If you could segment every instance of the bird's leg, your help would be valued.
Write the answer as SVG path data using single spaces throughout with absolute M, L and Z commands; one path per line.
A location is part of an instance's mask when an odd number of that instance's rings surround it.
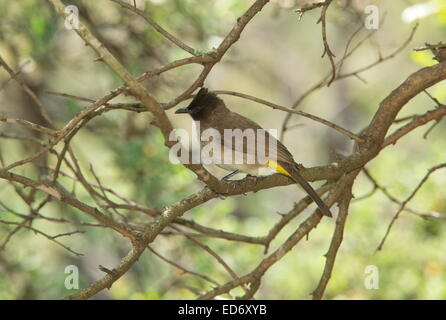
M 234 171 L 225 176 L 220 180 L 222 180 L 226 182 L 233 176 L 237 174 L 238 172 L 239 174 L 239 169 L 238 169 Z
M 230 185 L 230 189 L 232 187 L 234 190 L 235 188 L 235 186 L 234 181 L 228 179 L 230 178 L 236 174 L 240 172 L 239 171 L 238 169 L 230 173 L 222 178 L 221 177 L 221 181 L 228 183 Z M 216 195 L 221 199 L 224 200 L 226 196 L 226 194 L 225 193 L 217 192 L 213 190 Z
M 241 180 L 239 181 L 250 181 L 248 180 L 254 181 L 254 184 L 257 184 L 257 176 L 249 174 L 248 172 L 245 177 Z M 243 193 L 244 196 L 248 195 L 245 193 Z M 255 190 L 254 192 L 256 192 Z

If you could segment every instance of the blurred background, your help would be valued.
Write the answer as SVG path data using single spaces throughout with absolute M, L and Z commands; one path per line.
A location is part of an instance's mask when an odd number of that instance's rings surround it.
M 442 0 L 424 1 L 407 0 L 335 1 L 328 11 L 328 41 L 339 62 L 347 44 L 360 46 L 343 62 L 342 75 L 376 63 L 373 68 L 323 87 L 302 100 L 298 109 L 324 118 L 358 133 L 369 123 L 381 100 L 412 73 L 423 67 L 436 63 L 428 51 L 414 52 L 413 48 L 443 40 L 446 35 L 446 6 Z M 369 198 L 353 200 L 342 244 L 326 294 L 326 299 L 446 299 L 446 224 L 444 219 L 425 219 L 408 212 L 401 213 L 382 251 L 374 252 L 398 206 L 377 190 Z M 61 92 L 96 100 L 121 85 L 121 80 L 102 63 L 94 61 L 95 55 L 73 31 L 67 30 L 48 2 L 40 0 L 0 1 L 0 54 L 43 102 L 58 126 L 62 127 L 78 112 L 90 104 L 76 99 L 51 95 L 48 91 Z M 204 84 L 212 90 L 234 90 L 290 107 L 308 90 L 325 78 L 331 69 L 327 58 L 322 58 L 321 24 L 316 24 L 321 10 L 308 11 L 300 20 L 294 11 L 309 1 L 276 0 L 267 5 L 247 26 L 240 39 L 212 70 Z M 89 178 L 94 181 L 90 166 L 104 185 L 129 199 L 160 209 L 200 190 L 203 186 L 189 170 L 168 161 L 168 151 L 157 128 L 150 126 L 150 114 L 115 110 L 95 118 L 76 135 L 71 144 Z M 98 264 L 111 268 L 129 251 L 128 241 L 108 229 L 75 227 L 86 232 L 61 239 L 64 244 L 85 255 L 78 257 L 29 230 L 21 230 L 7 239 L 14 226 L 0 224 L 0 299 L 58 299 L 75 292 L 64 287 L 66 265 L 78 266 L 81 288 L 102 276 Z M 134 76 L 188 55 L 161 36 L 141 18 L 109 1 L 70 0 L 79 8 L 81 19 Z M 204 53 L 216 48 L 241 14 L 251 5 L 252 1 L 228 0 L 138 0 L 136 4 L 157 22 L 186 43 Z M 431 167 L 446 160 L 446 128 L 444 120 L 423 138 L 429 125 L 418 129 L 386 149 L 366 167 L 374 178 L 398 200 L 405 200 Z M 280 218 L 279 213 L 289 211 L 303 193 L 293 185 L 230 198 L 213 200 L 186 213 L 183 217 L 210 227 L 251 236 L 263 236 Z M 324 259 L 334 228 L 334 220 L 324 219 L 314 231 L 266 273 L 256 299 L 307 299 L 316 286 L 323 269 Z M 128 273 L 107 290 L 94 297 L 104 299 L 192 299 L 197 296 L 190 288 L 209 290 L 210 286 L 199 278 L 183 274 L 147 250 Z M 297 161 L 308 167 L 323 165 L 351 152 L 353 146 L 348 138 L 325 126 L 302 117 L 292 116 L 282 139 Z M 162 255 L 188 268 L 224 283 L 231 278 L 211 256 L 182 236 L 162 235 L 151 246 Z M 0 115 L 46 124 L 29 98 L 4 70 L 0 68 Z M 263 246 L 203 238 L 202 242 L 212 248 L 241 276 L 248 272 L 264 257 Z M 160 102 L 168 102 L 190 86 L 201 70 L 200 65 L 187 65 L 148 80 L 143 83 Z M 446 174 L 445 170 L 435 172 L 408 206 L 423 211 L 446 214 Z M 266 128 L 281 130 L 287 114 L 247 100 L 226 95 L 222 97 L 231 109 L 251 118 Z M 37 150 L 37 145 L 6 137 L 13 134 L 32 137 L 36 134 L 19 127 L 0 123 L 0 151 L 7 165 Z M 29 207 L 16 193 L 12 184 L 0 180 L 0 220 L 23 221 L 12 212 L 29 214 Z M 90 217 L 53 200 L 39 212 L 50 217 L 92 222 Z M 404 107 L 399 117 L 421 114 L 436 107 L 428 95 L 419 95 Z M 32 226 L 52 235 L 72 231 L 74 226 L 35 219 Z M 377 5 L 381 22 L 377 30 L 359 29 L 367 16 L 363 11 L 367 5 Z M 55 158 L 50 156 L 32 165 L 25 165 L 13 171 L 35 179 L 47 163 L 54 164 Z M 312 211 L 312 206 L 280 232 L 271 249 L 281 244 Z M 86 203 L 94 205 L 87 192 L 66 176 L 59 181 Z M 364 282 L 368 265 L 378 266 L 380 289 L 366 289 Z M 359 198 L 373 190 L 373 184 L 361 173 L 354 185 L 354 196 Z M 175 108 L 167 112 L 175 127 L 191 129 L 190 117 L 174 114 Z M 442 103 L 446 98 L 446 84 L 441 83 L 427 90 Z M 124 210 L 120 213 L 138 222 L 148 218 L 140 214 Z M 122 95 L 112 102 L 135 101 Z M 410 39 L 411 32 L 418 21 L 419 27 Z M 221 178 L 225 172 L 214 171 Z

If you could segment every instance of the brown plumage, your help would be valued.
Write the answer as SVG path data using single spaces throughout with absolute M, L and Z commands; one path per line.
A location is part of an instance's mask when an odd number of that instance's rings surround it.
M 243 163 L 239 164 L 233 162 L 229 163 L 217 162 L 216 165 L 227 170 L 240 171 L 254 175 L 261 175 L 261 171 L 267 167 L 288 176 L 301 186 L 316 203 L 323 214 L 330 217 L 332 216 L 329 208 L 317 194 L 308 182 L 300 175 L 298 166 L 294 160 L 292 155 L 282 143 L 273 137 L 265 130 L 255 122 L 237 113 L 230 111 L 222 100 L 205 88 L 201 88 L 188 107 L 176 110 L 176 113 L 188 113 L 195 121 L 199 121 L 200 127 L 200 134 L 207 129 L 213 128 L 219 132 L 222 138 L 220 141 L 222 150 L 229 148 L 235 153 L 239 152 L 243 158 Z M 224 134 L 224 129 L 239 129 L 243 131 L 252 128 L 255 132 L 255 144 L 250 144 L 244 139 L 238 141 L 232 137 L 227 138 Z M 260 130 L 265 136 L 265 156 L 275 156 L 277 162 L 275 168 L 272 167 L 270 162 L 266 163 L 262 162 L 257 156 L 257 130 Z M 247 159 L 248 155 L 252 155 L 255 159 L 255 163 L 248 163 Z M 210 142 L 201 142 L 203 147 Z

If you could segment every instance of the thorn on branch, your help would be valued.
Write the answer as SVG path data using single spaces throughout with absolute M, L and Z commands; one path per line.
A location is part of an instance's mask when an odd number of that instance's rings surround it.
M 100 271 L 101 271 L 110 275 L 114 277 L 115 276 L 117 275 L 116 272 L 117 271 L 111 270 L 101 265 L 98 266 L 98 267 Z M 108 287 L 106 288 L 110 289 L 111 285 Z

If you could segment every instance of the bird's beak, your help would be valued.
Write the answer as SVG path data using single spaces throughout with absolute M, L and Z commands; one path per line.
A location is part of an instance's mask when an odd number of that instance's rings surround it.
M 175 114 L 180 114 L 184 113 L 189 114 L 191 110 L 187 107 L 183 108 L 181 108 L 175 111 Z

